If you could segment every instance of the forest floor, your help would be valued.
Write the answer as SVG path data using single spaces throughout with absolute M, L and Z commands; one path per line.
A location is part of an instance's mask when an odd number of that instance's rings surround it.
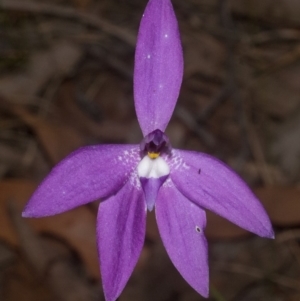
M 134 111 L 133 92 L 133 62 L 138 27 L 147 0 L 39 0 L 0 0 L 0 301 L 63 301 L 104 300 L 97 254 L 95 225 L 99 201 L 57 216 L 38 219 L 22 219 L 20 213 L 31 194 L 53 166 L 74 150 L 85 145 L 112 143 L 139 143 L 143 137 Z M 248 183 L 263 203 L 271 218 L 276 234 L 275 241 L 257 237 L 209 212 L 206 233 L 209 244 L 210 284 L 210 301 L 300 301 L 300 39 L 300 1 L 286 0 L 172 0 L 178 18 L 183 46 L 185 63 L 184 78 L 177 106 L 167 130 L 173 147 L 200 151 L 214 155 L 228 164 Z M 146 242 L 137 266 L 119 301 L 194 301 L 205 300 L 189 287 L 172 265 L 164 249 L 157 230 L 154 214 L 148 214 Z

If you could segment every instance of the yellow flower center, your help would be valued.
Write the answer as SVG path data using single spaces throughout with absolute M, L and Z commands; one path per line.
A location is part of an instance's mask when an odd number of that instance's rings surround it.
M 153 152 L 149 152 L 147 153 L 149 158 L 154 159 L 158 158 L 160 155 L 160 153 Z

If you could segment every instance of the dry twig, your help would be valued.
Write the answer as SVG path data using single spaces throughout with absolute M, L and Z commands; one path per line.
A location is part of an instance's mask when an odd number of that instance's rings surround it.
M 274 180 L 266 162 L 265 157 L 264 151 L 262 146 L 258 135 L 254 127 L 248 122 L 247 130 L 249 138 L 249 142 L 252 153 L 254 158 L 256 162 L 257 168 L 261 177 L 265 185 L 270 185 L 274 184 Z
M 135 36 L 126 30 L 105 20 L 101 19 L 101 17 L 78 11 L 72 8 L 49 4 L 40 3 L 32 1 L 2 0 L 0 3 L 0 9 L 10 11 L 18 11 L 37 14 L 51 15 L 56 17 L 69 19 L 73 19 L 84 24 L 98 29 L 121 40 L 134 47 L 136 40 Z
M 195 119 L 190 112 L 183 107 L 177 105 L 177 109 L 175 111 L 175 115 L 192 131 L 209 147 L 212 148 L 215 146 L 216 142 L 214 137 L 202 127 L 197 123 Z

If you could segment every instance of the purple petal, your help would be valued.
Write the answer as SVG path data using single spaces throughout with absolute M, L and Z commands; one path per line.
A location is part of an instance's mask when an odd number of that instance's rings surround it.
M 164 245 L 173 263 L 185 280 L 199 293 L 205 297 L 208 297 L 209 286 L 207 244 L 204 234 L 204 230 L 206 225 L 206 215 L 204 211 L 181 194 L 170 180 L 168 180 L 161 188 L 158 195 L 155 208 L 158 227 Z
M 23 212 L 23 217 L 38 217 L 54 215 L 69 210 L 97 199 L 106 197 L 118 191 L 124 184 L 140 159 L 138 145 L 103 145 L 97 146 L 84 147 L 74 152 L 57 165 L 53 169 L 36 190 L 27 204 Z
M 269 218 L 262 205 L 242 179 L 226 165 L 218 160 L 206 154 L 193 152 L 174 150 L 170 165 L 172 165 L 170 175 L 177 188 L 188 198 L 201 207 L 206 208 L 227 219 L 241 227 L 260 236 L 265 237 L 273 238 L 274 234 L 272 228 Z
M 135 57 L 134 80 L 134 92 L 136 113 L 144 136 L 157 129 L 164 131 L 171 117 L 178 97 L 182 80 L 183 68 L 183 62 L 182 51 L 177 21 L 170 0 L 150 0 L 145 10 L 140 26 L 137 43 Z
M 144 193 L 145 198 L 148 210 L 151 211 L 152 211 L 156 201 L 158 192 L 160 188 L 165 181 L 168 177 L 168 176 L 169 175 L 158 178 L 149 178 L 141 177 L 140 180 Z
M 98 246 L 103 287 L 106 301 L 114 301 L 121 293 L 129 278 L 132 273 L 142 249 L 144 243 L 146 220 L 146 205 L 141 187 L 133 185 L 132 181 L 129 181 L 116 195 L 112 196 L 100 204 L 97 229 L 98 235 Z M 137 177 L 134 181 L 139 181 Z

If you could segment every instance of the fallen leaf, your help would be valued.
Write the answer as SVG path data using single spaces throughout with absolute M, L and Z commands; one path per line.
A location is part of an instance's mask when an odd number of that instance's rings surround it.
M 267 186 L 255 190 L 255 192 L 258 197 L 264 205 L 274 225 L 286 227 L 294 226 L 300 224 L 300 188 L 293 186 Z
M 49 80 L 53 77 L 59 78 L 69 73 L 81 57 L 81 50 L 74 44 L 68 42 L 55 40 L 55 45 L 46 50 L 37 51 L 30 57 L 28 65 L 23 72 L 19 72 L 18 74 L 4 75 L 0 77 L 0 87 L 1 95 L 9 99 L 14 98 L 18 99 L 18 102 L 25 100 L 32 99 Z
M 85 264 L 91 276 L 95 278 L 99 278 L 99 268 L 97 256 L 96 237 L 96 216 L 86 207 L 82 206 L 70 211 L 56 216 L 36 219 L 27 219 L 29 224 L 37 231 L 40 233 L 49 233 L 66 241 L 77 251 Z M 0 182 L 0 238 L 13 245 L 18 247 L 19 243 L 12 224 L 7 215 L 7 203 L 9 200 L 13 200 L 19 208 L 23 208 L 30 196 L 37 187 L 35 183 L 25 180 L 20 179 L 16 180 L 9 180 Z
M 82 135 L 74 129 L 67 125 L 63 123 L 55 123 L 48 120 L 44 118 L 34 115 L 25 109 L 15 106 L 14 111 L 21 119 L 24 122 L 35 132 L 43 148 L 51 161 L 53 165 L 57 163 L 74 150 L 86 144 L 83 135 Z
M 216 240 L 219 239 L 235 239 L 251 235 L 251 233 L 239 227 L 225 219 L 209 211 L 206 211 L 207 215 L 207 226 L 205 232 L 206 235 L 208 239 Z

